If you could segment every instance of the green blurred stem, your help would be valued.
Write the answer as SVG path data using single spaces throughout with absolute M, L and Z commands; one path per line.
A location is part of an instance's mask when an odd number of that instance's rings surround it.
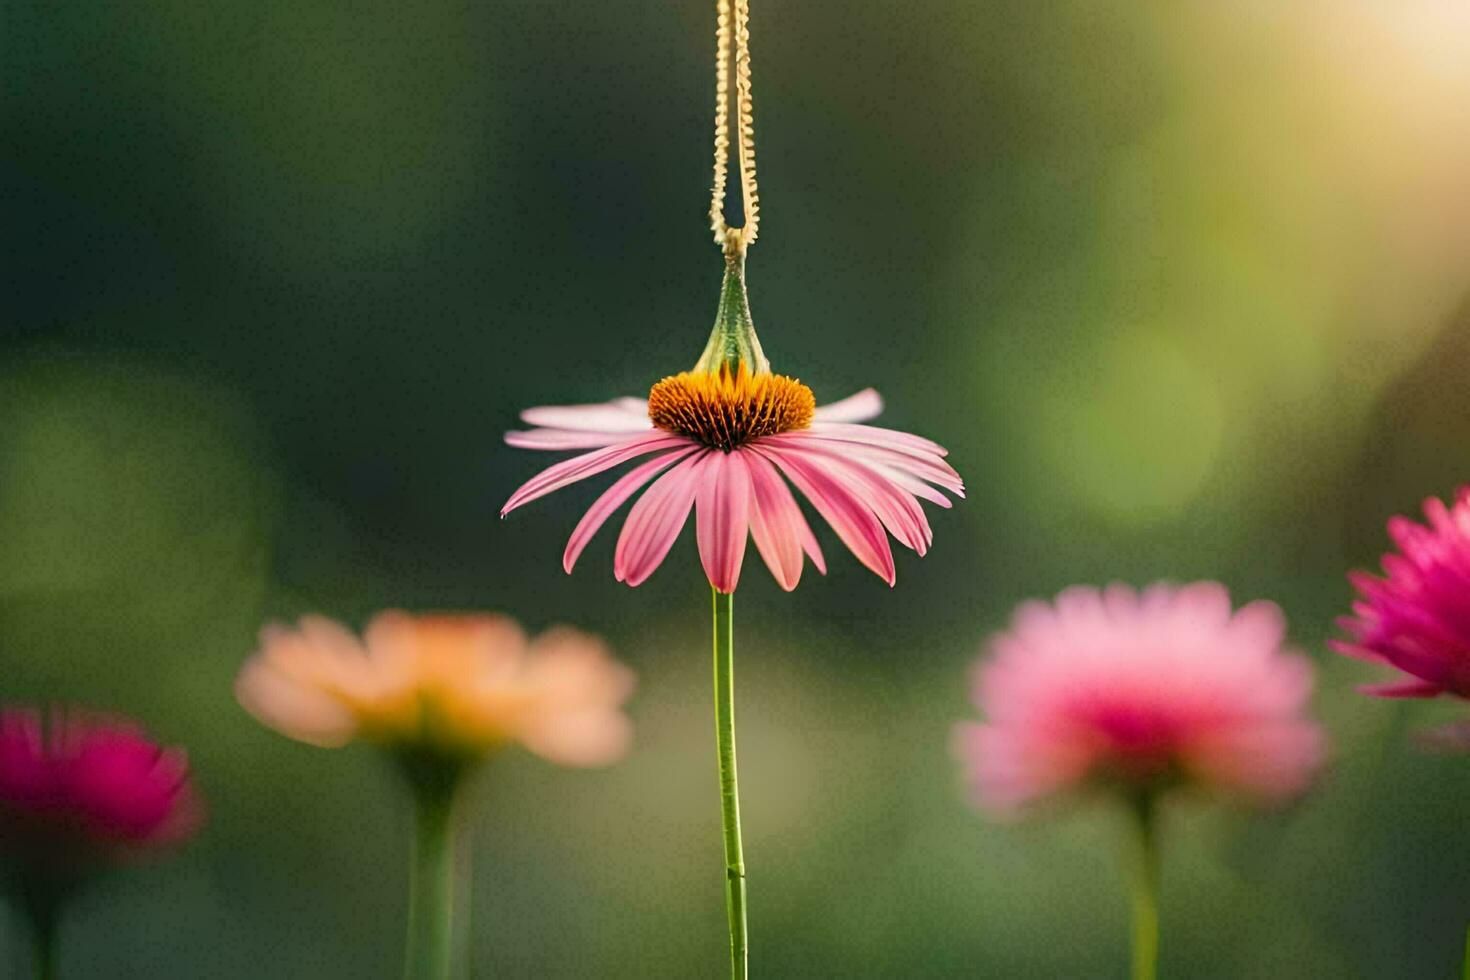
M 727 910 L 730 936 L 732 980 L 745 980 L 748 974 L 748 945 L 746 927 L 746 881 L 740 825 L 736 759 L 733 680 L 733 595 L 712 590 L 715 712 L 725 864 Z
M 1470 927 L 1467 927 L 1467 931 L 1464 958 L 1462 969 L 1462 976 L 1463 980 L 1470 980 Z
M 410 889 L 405 968 L 405 980 L 455 980 L 466 975 L 457 962 L 465 951 L 455 942 L 457 879 L 456 842 L 456 803 L 459 780 L 456 775 L 446 775 L 440 779 L 421 779 L 413 782 L 415 810 L 415 832 L 410 872 Z
M 1134 800 L 1131 815 L 1132 834 L 1130 884 L 1132 961 L 1131 980 L 1156 980 L 1159 945 L 1159 894 L 1160 862 L 1158 842 L 1156 805 L 1152 794 L 1142 793 Z
M 21 906 L 31 927 L 34 943 L 34 974 L 37 980 L 53 980 L 57 976 L 58 944 L 58 926 L 63 906 L 73 890 L 79 884 L 79 880 L 46 872 L 22 873 L 19 883 Z
M 30 917 L 32 923 L 35 947 L 35 977 L 39 980 L 54 980 L 57 976 L 57 909 L 49 908 L 43 911 L 37 911 L 33 906 Z

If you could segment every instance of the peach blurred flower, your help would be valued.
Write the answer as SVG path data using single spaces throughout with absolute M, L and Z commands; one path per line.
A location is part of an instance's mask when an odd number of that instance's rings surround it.
M 620 708 L 635 688 L 633 671 L 614 659 L 601 639 L 568 627 L 553 627 L 532 640 L 514 619 L 501 615 L 415 615 L 390 610 L 374 616 L 360 639 L 340 624 L 321 616 L 304 616 L 294 628 L 272 623 L 262 630 L 260 648 L 242 668 L 235 687 L 239 702 L 262 723 L 300 742 L 337 747 L 359 738 L 389 747 L 476 758 L 512 741 L 553 762 L 571 766 L 603 766 L 623 756 L 631 740 L 631 724 Z

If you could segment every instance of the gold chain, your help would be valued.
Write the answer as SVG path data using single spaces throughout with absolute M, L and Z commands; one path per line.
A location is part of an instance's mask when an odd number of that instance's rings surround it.
M 717 0 L 716 98 L 714 153 L 714 174 L 710 218 L 714 239 L 728 254 L 741 254 L 757 239 L 759 215 L 755 168 L 753 114 L 749 44 L 749 0 Z M 728 227 L 724 218 L 724 201 L 727 179 L 729 148 L 731 140 L 729 129 L 729 67 L 732 59 L 735 67 L 737 148 L 744 226 L 737 228 Z

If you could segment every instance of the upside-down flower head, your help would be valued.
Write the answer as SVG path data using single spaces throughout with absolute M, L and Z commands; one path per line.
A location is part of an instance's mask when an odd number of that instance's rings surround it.
M 78 709 L 55 709 L 47 727 L 35 710 L 8 708 L 0 712 L 0 852 L 12 860 L 53 871 L 80 871 L 93 864 L 123 861 L 188 838 L 200 825 L 202 812 L 193 789 L 184 752 L 152 743 L 135 722 L 116 717 L 92 716 Z
M 1388 522 L 1388 532 L 1399 550 L 1383 557 L 1384 578 L 1357 571 L 1349 576 L 1359 596 L 1353 605 L 1354 616 L 1338 620 L 1349 639 L 1331 643 L 1337 652 L 1394 668 L 1408 679 L 1363 688 L 1365 693 L 1386 697 L 1433 697 L 1443 693 L 1470 699 L 1470 489 L 1462 487 L 1452 508 L 1433 497 L 1423 503 L 1427 526 L 1397 515 Z
M 615 547 L 614 576 L 632 587 L 643 583 L 661 564 L 693 511 L 703 571 L 717 590 L 730 594 L 738 584 L 748 536 L 783 590 L 797 587 L 806 557 L 825 574 L 824 557 L 791 487 L 804 496 L 860 561 L 892 586 L 897 575 L 888 536 L 922 556 L 933 540 L 920 499 L 946 508 L 952 505 L 943 490 L 962 498 L 965 488 L 940 445 L 916 435 L 863 424 L 882 412 L 882 400 L 871 388 L 827 406 L 817 406 L 811 390 L 797 379 L 772 373 L 750 321 L 741 264 L 734 259 L 727 268 L 719 313 L 706 351 L 693 369 L 657 381 L 646 400 L 629 397 L 592 405 L 538 407 L 522 412 L 521 419 L 535 428 L 507 433 L 508 444 L 525 449 L 587 451 L 550 467 L 521 486 L 502 507 L 502 516 L 542 496 L 635 460 L 642 460 L 607 488 L 578 522 L 564 550 L 563 565 L 568 574 L 601 525 L 637 494 Z
M 1206 581 L 1181 587 L 1158 583 L 1140 592 L 1122 585 L 1068 588 L 1051 604 L 1030 601 L 1017 609 L 1009 630 L 991 639 L 992 656 L 977 667 L 972 697 L 987 721 L 959 725 L 953 745 L 980 804 L 1003 815 L 1062 792 L 1094 785 L 1121 787 L 1131 793 L 1148 793 L 1178 785 L 1196 785 L 1267 802 L 1285 800 L 1306 788 L 1324 753 L 1323 731 L 1303 714 L 1314 682 L 1306 659 L 1283 652 L 1284 620 L 1276 605 L 1258 601 L 1233 612 L 1226 588 Z
M 612 763 L 627 750 L 632 726 L 620 709 L 635 685 L 631 670 L 614 660 L 600 639 L 567 627 L 554 627 L 531 640 L 513 619 L 499 615 L 414 615 L 390 610 L 374 617 L 360 639 L 335 621 L 319 616 L 304 616 L 295 628 L 269 624 L 262 632 L 259 651 L 242 668 L 235 687 L 241 704 L 262 723 L 292 738 L 320 746 L 339 746 L 359 738 L 396 750 L 423 751 L 456 759 L 474 759 L 512 741 L 551 761 L 575 767 Z

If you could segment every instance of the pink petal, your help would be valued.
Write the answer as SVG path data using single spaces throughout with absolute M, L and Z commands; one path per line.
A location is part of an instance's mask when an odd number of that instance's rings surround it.
M 921 480 L 899 470 L 888 467 L 877 461 L 872 461 L 873 468 L 878 470 L 884 477 L 914 496 L 927 501 L 945 509 L 949 509 L 954 505 L 943 493 Z
M 751 529 L 757 549 L 780 586 L 787 591 L 793 590 L 799 582 L 802 569 L 804 543 L 812 534 L 791 491 L 772 463 L 757 452 L 743 452 L 749 469 L 752 483 Z
M 842 441 L 823 437 L 809 431 L 790 434 L 811 441 L 817 441 L 847 456 L 853 456 L 876 462 L 924 480 L 946 489 L 960 497 L 964 497 L 964 484 L 962 478 L 943 458 L 933 454 L 913 453 L 886 447 Z
M 932 540 L 932 532 L 922 509 L 912 496 L 856 456 L 844 456 L 833 450 L 820 447 L 815 440 L 805 440 L 798 451 L 814 465 L 821 467 L 832 477 L 842 483 L 873 510 L 890 534 L 906 546 L 923 556 Z
M 821 575 L 827 574 L 827 569 L 824 557 L 817 540 L 809 525 L 803 517 L 798 528 L 801 538 L 803 550 Z
M 1255 601 L 1242 606 L 1231 618 L 1228 632 L 1246 649 L 1266 650 L 1279 647 L 1285 638 L 1286 626 L 1284 613 L 1275 603 L 1264 601 Z
M 1433 698 L 1444 692 L 1444 688 L 1427 681 L 1413 680 L 1408 681 L 1362 686 L 1358 688 L 1361 693 L 1372 696 L 1397 699 L 1416 699 Z
M 891 534 L 902 543 L 922 556 L 932 541 L 932 531 L 922 508 L 913 496 L 856 457 L 846 458 L 832 457 L 829 462 L 834 471 L 849 487 L 869 504 Z
M 646 402 L 633 398 L 620 398 L 600 404 L 537 407 L 523 411 L 520 417 L 526 423 L 534 426 L 585 431 L 634 433 L 652 429 L 652 423 L 648 416 Z
M 698 478 L 696 529 L 701 562 L 712 585 L 722 593 L 732 593 L 738 583 L 749 527 L 751 479 L 743 454 L 716 452 L 704 457 L 703 469 Z
M 868 388 L 839 401 L 816 408 L 814 418 L 816 422 L 853 423 L 862 422 L 877 416 L 883 411 L 883 400 L 874 388 Z
M 825 444 L 836 447 L 845 455 L 864 459 L 938 486 L 961 498 L 965 497 L 965 487 L 962 478 L 943 458 L 931 455 L 910 454 L 880 447 L 851 443 L 843 443 L 831 440 L 822 440 Z
M 1391 665 L 1390 661 L 1381 653 L 1343 640 L 1329 639 L 1326 645 L 1332 650 L 1340 654 L 1373 663 Z M 1356 625 L 1356 621 L 1346 617 L 1339 617 L 1336 622 L 1339 628 L 1350 629 Z
M 634 493 L 665 468 L 695 451 L 693 447 L 664 454 L 640 465 L 623 476 L 598 498 L 580 520 L 569 539 L 563 557 L 564 571 L 570 573 L 583 550 L 607 519 Z
M 620 534 L 614 558 L 615 577 L 631 586 L 637 586 L 647 579 L 663 561 L 683 526 L 693 505 L 704 458 L 703 454 L 695 454 L 659 478 L 634 504 Z
M 946 456 L 948 451 L 933 441 L 913 434 L 874 426 L 820 421 L 815 421 L 808 431 L 847 441 L 895 449 L 901 451 Z
M 1267 800 L 1285 800 L 1298 795 L 1307 787 L 1322 764 L 1326 751 L 1325 738 L 1319 725 L 1303 720 L 1284 720 L 1276 722 L 1261 721 L 1250 727 L 1242 727 L 1208 734 L 1186 748 L 1182 754 L 1188 769 L 1205 781 L 1246 792 Z
M 892 587 L 895 580 L 894 562 L 884 529 L 867 504 L 839 481 L 813 465 L 799 452 L 784 446 L 772 446 L 764 440 L 756 449 L 775 461 L 788 478 L 812 503 L 856 557 Z
M 816 428 L 763 437 L 762 441 L 799 447 L 820 446 L 830 453 L 840 454 L 843 458 L 858 457 L 875 462 L 942 487 L 959 496 L 964 497 L 964 485 L 957 472 L 940 457 L 934 454 L 915 452 L 842 440 L 829 435 Z
M 524 504 L 568 485 L 606 470 L 629 460 L 659 450 L 691 445 L 691 439 L 658 431 L 634 437 L 630 441 L 611 446 L 565 460 L 543 471 L 524 484 L 514 493 L 501 510 L 502 517 Z
M 1015 817 L 1026 805 L 1083 781 L 1095 760 L 1095 752 L 1085 741 L 1063 735 L 1048 739 L 1029 732 L 1008 727 L 964 722 L 953 727 L 951 737 L 951 752 L 961 762 L 977 801 L 1001 818 Z
M 516 448 L 553 451 L 560 450 L 597 448 L 626 442 L 637 436 L 624 432 L 598 432 L 543 428 L 526 431 L 511 431 L 504 434 L 506 444 Z

